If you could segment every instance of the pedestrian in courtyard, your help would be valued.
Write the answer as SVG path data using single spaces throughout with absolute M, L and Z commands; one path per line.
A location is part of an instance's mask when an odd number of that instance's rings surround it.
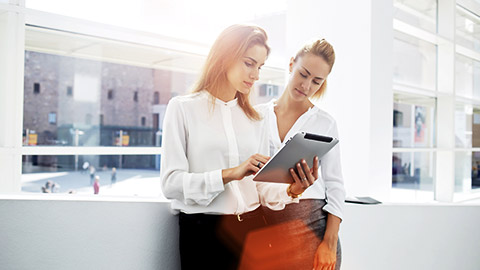
M 98 176 L 99 175 L 95 176 L 95 180 L 93 186 L 94 190 L 94 194 L 99 194 L 100 184 L 99 185 L 100 177 Z
M 112 168 L 111 177 L 111 185 L 115 184 L 116 182 L 116 168 L 114 167 Z
M 92 185 L 94 181 L 95 175 L 96 170 L 94 166 L 90 165 L 89 171 L 90 175 L 90 185 Z

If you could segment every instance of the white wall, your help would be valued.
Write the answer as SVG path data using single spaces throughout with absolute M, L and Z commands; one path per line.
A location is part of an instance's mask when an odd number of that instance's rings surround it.
M 179 269 L 177 218 L 170 213 L 168 204 L 161 202 L 120 202 L 87 200 L 83 201 L 32 199 L 0 199 L 0 269 L 46 269 L 50 270 L 61 269 L 159 269 L 174 270 Z M 478 231 L 480 227 L 480 205 L 346 205 L 345 221 L 341 225 L 341 238 L 343 250 L 343 270 L 393 270 L 397 269 L 446 270 L 456 269 L 469 270 L 480 270 L 480 260 L 478 256 L 480 249 L 480 235 Z
M 450 270 L 454 269 L 471 270 L 480 270 L 480 232 L 480 205 L 411 205 L 347 205 L 345 214 L 346 218 L 341 227 L 341 237 L 344 261 L 342 269 L 367 270 L 406 270 Z
M 354 196 L 365 195 L 374 197 L 383 201 L 388 200 L 391 187 L 392 163 L 393 105 L 392 76 L 393 34 L 392 19 L 393 1 L 357 1 L 353 0 L 341 1 L 288 0 L 287 17 L 287 51 L 292 54 L 296 53 L 306 41 L 316 38 L 323 37 L 333 45 L 336 53 L 336 61 L 331 73 L 327 79 L 328 85 L 326 95 L 319 101 L 319 107 L 327 111 L 336 119 L 340 138 L 341 159 L 347 194 Z M 308 10 L 315 10 L 315 15 L 309 14 Z
M 42 200 L 7 200 L 0 200 L 0 269 L 39 269 L 57 270 L 112 269 L 120 270 L 145 269 L 179 269 L 178 242 L 178 222 L 176 216 L 170 215 L 169 203 L 151 202 L 134 202 Z

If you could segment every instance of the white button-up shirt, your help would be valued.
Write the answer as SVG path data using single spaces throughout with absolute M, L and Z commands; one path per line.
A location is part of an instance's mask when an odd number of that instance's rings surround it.
M 172 209 L 187 213 L 232 214 L 239 214 L 254 210 L 260 205 L 255 183 L 252 180 L 252 175 L 239 181 L 232 181 L 224 185 L 221 170 L 237 166 L 254 154 L 261 152 L 268 155 L 268 138 L 262 125 L 264 121 L 253 121 L 248 118 L 238 104 L 236 99 L 226 103 L 218 99 L 212 105 L 211 96 L 206 90 L 198 93 L 176 97 L 170 100 L 165 115 L 163 126 L 161 169 L 160 173 L 163 193 L 167 198 L 172 199 Z
M 275 100 L 254 107 L 264 116 L 265 126 L 268 130 L 270 145 L 270 156 L 280 149 L 286 141 L 300 131 L 312 133 L 338 138 L 338 133 L 335 120 L 327 113 L 315 106 L 300 116 L 288 132 L 282 142 L 278 133 L 277 118 L 274 111 Z M 303 193 L 300 199 L 326 199 L 326 204 L 324 210 L 340 218 L 343 218 L 343 209 L 345 197 L 345 190 L 340 161 L 340 152 L 339 143 L 320 160 L 319 179 Z M 266 183 L 259 183 L 258 188 L 261 198 L 262 204 L 274 210 L 283 209 L 285 205 L 294 201 L 286 196 L 286 185 L 282 184 Z

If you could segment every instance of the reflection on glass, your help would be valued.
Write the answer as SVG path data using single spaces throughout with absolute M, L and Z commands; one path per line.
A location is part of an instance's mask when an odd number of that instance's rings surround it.
M 186 93 L 193 83 L 196 75 L 187 73 L 102 62 L 29 51 L 25 52 L 24 115 L 24 145 L 99 146 L 160 146 L 162 123 L 166 105 L 171 97 Z
M 472 179 L 476 179 L 478 176 L 478 168 L 480 168 L 480 162 L 477 167 L 476 161 L 472 160 L 472 152 L 457 152 L 455 155 L 455 192 L 465 193 L 470 191 L 472 186 Z
M 456 43 L 458 44 L 477 51 L 480 49 L 480 17 L 468 10 L 462 7 L 457 5 L 456 14 Z
M 22 171 L 22 192 L 39 193 L 88 194 L 94 194 L 93 186 L 97 175 L 100 189 L 99 195 L 144 196 L 162 197 L 159 179 L 160 155 L 115 155 L 89 156 L 85 155 L 75 156 L 56 156 L 34 155 L 32 156 L 23 156 Z
M 472 147 L 472 130 L 473 110 L 471 105 L 467 104 L 457 104 L 455 112 L 455 141 L 456 147 L 466 148 L 468 147 Z
M 455 78 L 455 90 L 457 95 L 469 98 L 473 97 L 480 98 L 480 62 L 476 61 L 472 59 L 456 53 Z
M 435 100 L 430 98 L 422 98 L 396 95 L 394 100 L 393 123 L 393 146 L 398 148 L 415 147 L 423 148 L 428 147 L 434 147 L 434 124 Z
M 471 177 L 472 175 L 471 182 L 471 188 L 474 189 L 480 189 L 480 152 L 473 152 L 471 157 L 472 157 L 472 164 Z
M 437 0 L 426 0 L 422 1 L 414 0 L 394 0 L 394 17 L 404 22 L 431 32 L 436 32 L 437 18 Z
M 394 65 L 394 82 L 397 83 L 434 91 L 436 88 L 436 46 L 432 44 L 399 32 L 395 32 L 393 61 Z
M 480 109 L 478 108 L 474 108 L 473 110 L 472 129 L 472 146 L 475 147 L 480 147 Z
M 396 188 L 429 191 L 433 191 L 433 178 L 434 168 L 433 164 L 434 160 L 434 152 L 403 152 L 401 153 L 393 153 L 392 162 L 392 187 Z

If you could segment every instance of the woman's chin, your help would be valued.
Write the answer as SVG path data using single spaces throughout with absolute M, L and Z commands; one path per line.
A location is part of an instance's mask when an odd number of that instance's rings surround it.
M 247 95 L 250 93 L 251 89 L 249 88 L 240 88 L 242 89 L 239 89 L 236 91 L 242 94 Z

